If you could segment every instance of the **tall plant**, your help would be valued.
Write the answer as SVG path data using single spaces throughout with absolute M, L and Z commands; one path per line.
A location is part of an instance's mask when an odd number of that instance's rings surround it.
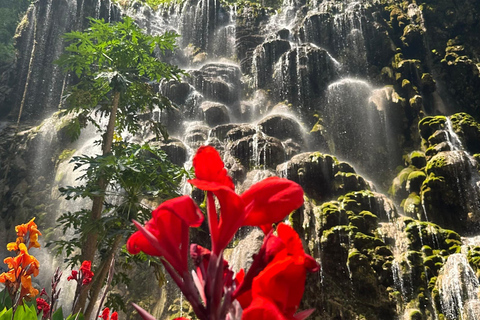
M 65 35 L 65 40 L 69 43 L 65 52 L 57 62 L 65 71 L 73 73 L 77 83 L 71 87 L 66 97 L 65 112 L 76 115 L 69 125 L 68 130 L 75 139 L 83 128 L 89 123 L 93 124 L 100 133 L 101 155 L 94 157 L 79 157 L 74 159 L 77 167 L 87 168 L 83 177 L 87 183 L 80 189 L 66 188 L 61 191 L 69 198 L 87 197 L 92 200 L 91 209 L 63 215 L 59 221 L 64 227 L 74 227 L 78 238 L 67 246 L 67 254 L 73 252 L 72 244 L 81 248 L 80 260 L 93 260 L 102 242 L 108 240 L 101 231 L 105 224 L 112 222 L 104 217 L 120 214 L 118 210 L 106 205 L 105 198 L 107 190 L 118 182 L 129 200 L 141 200 L 134 194 L 138 194 L 138 183 L 125 178 L 129 170 L 137 171 L 150 170 L 153 159 L 159 160 L 155 172 L 161 167 L 165 174 L 162 181 L 153 179 L 142 181 L 141 186 L 151 183 L 168 195 L 166 185 L 178 183 L 179 170 L 168 166 L 160 166 L 167 160 L 161 154 L 146 147 L 144 149 L 149 155 L 143 165 L 138 166 L 132 158 L 139 155 L 139 146 L 130 146 L 120 143 L 115 146 L 114 137 L 125 131 L 135 135 L 141 125 L 139 114 L 153 110 L 156 106 L 163 108 L 171 106 L 169 100 L 157 94 L 149 82 L 177 78 L 184 72 L 177 67 L 160 61 L 156 56 L 175 49 L 176 34 L 169 32 L 159 36 L 146 35 L 128 16 L 120 22 L 111 24 L 101 20 L 91 19 L 89 28 L 84 31 L 74 31 Z M 110 249 L 102 261 L 90 291 L 90 300 L 94 302 L 86 308 L 85 315 L 89 316 L 108 270 L 109 263 L 123 236 L 119 235 L 110 240 Z M 149 121 L 150 129 L 158 135 L 168 138 L 166 130 L 160 123 Z M 75 312 L 84 309 L 88 291 L 84 291 L 75 307 Z M 101 123 L 104 118 L 108 122 L 106 129 Z M 116 228 L 125 226 L 121 222 Z M 128 210 L 129 214 L 136 210 Z

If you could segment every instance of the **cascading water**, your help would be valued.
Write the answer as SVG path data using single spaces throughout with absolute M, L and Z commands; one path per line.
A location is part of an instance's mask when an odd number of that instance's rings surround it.
M 478 308 L 480 301 L 478 296 L 479 282 L 478 278 L 463 254 L 454 254 L 449 256 L 437 281 L 439 282 L 442 309 L 447 319 L 451 320 L 458 319 L 470 319 L 472 320 L 480 318 L 480 314 Z
M 330 319 L 439 319 L 441 313 L 448 319 L 476 319 L 478 281 L 471 266 L 476 270 L 475 261 L 458 252 L 459 237 L 433 224 L 438 222 L 445 228 L 457 228 L 458 216 L 473 227 L 467 231 L 474 234 L 480 212 L 477 162 L 465 151 L 476 144 L 456 133 L 450 119 L 427 135 L 420 128 L 425 147 L 420 165 L 409 158 L 408 171 L 399 181 L 406 187 L 397 193 L 398 203 L 405 200 L 402 191 L 414 199 L 403 207 L 414 213 L 411 218 L 399 217 L 392 203 L 371 190 L 376 189 L 357 172 L 386 187 L 395 167 L 403 162 L 402 155 L 421 145 L 416 124 L 428 107 L 427 100 L 438 95 L 428 76 L 430 68 L 417 62 L 424 58 L 413 49 L 423 43 L 429 12 L 415 5 L 385 7 L 378 1 L 285 1 L 273 4 L 276 10 L 247 4 L 228 5 L 217 0 L 187 0 L 163 5 L 156 10 L 138 2 L 124 9 L 123 13 L 132 16 L 148 33 L 157 34 L 172 30 L 181 34 L 176 51 L 165 59 L 188 70 L 189 76 L 179 81 L 161 81 L 158 91 L 173 100 L 174 109 L 153 112 L 152 118 L 165 124 L 173 138 L 165 142 L 154 141 L 157 146 L 174 150 L 172 159 L 190 169 L 194 150 L 204 144 L 214 145 L 222 154 L 226 166 L 241 192 L 257 181 L 272 175 L 280 175 L 298 181 L 306 191 L 305 206 L 289 218 L 290 223 L 302 230 L 302 239 L 324 266 L 321 274 L 309 283 L 306 292 L 306 305 L 317 308 L 321 318 Z M 29 12 L 29 21 L 19 39 L 26 46 L 19 58 L 19 74 L 16 107 L 25 95 L 25 115 L 56 109 L 68 80 L 51 64 L 44 68 L 38 65 L 42 57 L 57 57 L 64 45 L 59 36 L 71 26 L 83 26 L 85 15 L 117 20 L 120 12 L 116 5 L 104 0 L 55 2 L 40 0 Z M 464 54 L 461 43 L 451 47 L 439 70 L 447 75 Z M 158 317 L 165 315 L 170 294 L 182 304 L 179 294 L 165 291 L 154 308 Z M 248 262 L 249 251 L 239 246 L 232 256 L 236 270 Z M 52 175 L 70 186 L 74 183 L 65 163 L 61 163 Z M 37 167 L 52 167 L 48 155 L 39 153 L 35 158 Z M 36 149 L 46 152 L 51 141 L 41 132 Z M 438 47 L 432 45 L 430 63 L 442 60 Z M 69 148 L 81 153 L 88 148 L 86 142 Z M 150 132 L 143 132 L 136 140 L 154 140 Z M 442 42 L 456 43 L 462 40 L 452 35 Z M 236 240 L 241 244 L 249 230 L 243 230 Z M 251 233 L 251 246 L 258 245 L 258 235 Z M 438 28 L 440 37 L 454 28 Z M 14 194 L 21 199 L 18 185 Z M 472 256 L 473 248 L 465 254 Z

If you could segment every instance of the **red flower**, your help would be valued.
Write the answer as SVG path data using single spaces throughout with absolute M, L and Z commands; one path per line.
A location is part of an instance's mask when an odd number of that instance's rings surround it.
M 300 303 L 304 290 L 304 285 L 307 271 L 315 272 L 319 269 L 318 263 L 310 256 L 304 252 L 301 240 L 296 232 L 288 225 L 280 223 L 277 230 L 278 237 L 268 234 L 258 255 L 256 256 L 252 266 L 240 285 L 234 295 L 241 304 L 245 312 L 245 317 L 250 314 L 252 317 L 259 312 L 266 312 L 271 313 L 275 310 L 277 310 L 288 319 L 292 319 Z M 266 305 L 265 310 L 259 310 L 260 306 L 260 302 L 266 299 L 277 307 L 273 309 L 270 304 Z
M 83 285 L 87 285 L 91 282 L 94 275 L 94 274 L 91 270 L 91 261 L 83 261 L 81 267 L 80 266 L 80 271 L 82 275 L 82 283 Z
M 284 219 L 287 214 L 301 206 L 303 202 L 303 190 L 297 183 L 277 177 L 266 179 L 254 185 L 240 196 L 234 193 L 231 178 L 227 176 L 226 170 L 217 151 L 212 146 L 202 146 L 194 157 L 193 164 L 195 169 L 196 179 L 188 181 L 198 188 L 207 191 L 207 208 L 209 225 L 212 242 L 212 250 L 217 256 L 226 247 L 240 227 L 244 225 L 259 226 L 266 234 L 271 229 L 271 225 Z M 214 194 L 220 203 L 221 213 L 219 218 L 215 207 Z
M 71 275 L 67 277 L 67 279 L 68 281 L 73 280 L 77 280 L 78 275 L 78 271 L 76 270 L 72 270 L 71 273 Z
M 102 310 L 102 314 L 98 317 L 103 319 L 105 320 L 109 320 L 110 311 L 111 310 L 107 307 Z
M 118 320 L 118 313 L 116 311 L 111 314 L 111 318 L 110 315 L 110 309 L 107 307 L 103 309 L 102 314 L 98 317 L 106 320 Z
M 227 171 L 224 167 L 224 164 L 219 155 L 216 149 L 210 146 L 202 146 L 198 149 L 193 161 L 193 166 L 195 170 L 196 179 L 190 180 L 188 182 L 194 185 L 199 189 L 213 191 L 220 187 L 224 186 L 230 189 L 234 190 L 234 185 L 232 179 L 228 176 Z
M 36 300 L 38 312 L 39 314 L 41 310 L 42 312 L 43 310 L 43 315 L 44 316 L 41 316 L 46 318 L 50 309 L 50 304 L 46 302 L 47 301 L 42 298 L 37 298 Z
M 303 190 L 301 186 L 289 180 L 276 177 L 270 177 L 259 182 L 253 185 L 240 196 L 245 204 L 246 216 L 243 225 L 258 226 L 267 234 L 272 229 L 272 223 L 280 222 L 289 214 L 294 210 L 299 208 L 304 203 L 303 194 Z
M 152 212 L 153 218 L 143 227 L 139 224 L 135 222 L 139 231 L 135 232 L 127 241 L 127 249 L 131 254 L 136 254 L 142 251 L 147 254 L 154 256 L 163 256 L 170 264 L 170 265 L 182 275 L 188 271 L 189 230 L 189 227 L 196 227 L 200 226 L 204 219 L 203 215 L 191 198 L 187 196 L 182 196 L 165 202 Z

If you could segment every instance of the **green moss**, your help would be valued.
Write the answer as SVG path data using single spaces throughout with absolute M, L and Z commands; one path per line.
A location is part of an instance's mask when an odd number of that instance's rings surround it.
M 429 116 L 424 118 L 420 121 L 418 125 L 420 134 L 422 138 L 426 140 L 436 131 L 445 128 L 446 121 L 446 117 L 444 116 Z
M 338 202 L 332 202 L 327 202 L 323 204 L 319 207 L 314 207 L 314 214 L 319 225 L 322 226 L 322 230 L 330 229 L 335 226 L 342 225 L 348 225 L 349 221 L 346 211 L 343 209 L 341 209 Z
M 422 320 L 423 318 L 423 317 L 422 313 L 418 310 L 411 310 L 408 315 L 408 319 L 411 320 Z
M 409 175 L 414 171 L 414 169 L 410 167 L 406 167 L 408 168 L 404 168 L 397 176 L 401 184 L 404 186 L 408 180 Z
M 420 192 L 422 184 L 426 179 L 426 174 L 422 171 L 413 171 L 408 175 L 407 182 L 408 190 L 411 192 Z
M 58 157 L 58 161 L 61 162 L 66 161 L 64 160 L 69 160 L 73 155 L 76 151 L 76 149 L 66 149 L 61 152 L 61 153 Z
M 420 151 L 414 151 L 410 153 L 409 158 L 409 163 L 418 169 L 422 169 L 426 164 L 426 158 L 424 153 Z
M 407 216 L 414 217 L 419 217 L 420 214 L 422 209 L 421 208 L 421 201 L 420 196 L 416 193 L 414 192 L 409 195 L 409 197 L 402 202 L 402 205 L 404 212 Z
M 447 163 L 445 156 L 437 154 L 429 160 L 426 166 L 426 174 L 435 173 L 435 171 L 445 166 Z
M 354 237 L 354 244 L 356 248 L 360 250 L 373 249 L 380 246 L 385 246 L 385 243 L 380 239 L 373 236 L 370 236 L 360 232 L 357 232 Z

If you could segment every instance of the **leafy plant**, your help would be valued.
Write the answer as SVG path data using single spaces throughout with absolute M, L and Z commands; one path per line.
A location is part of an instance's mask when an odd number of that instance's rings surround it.
M 78 137 L 81 129 L 90 123 L 96 127 L 100 135 L 99 143 L 102 147 L 102 155 L 74 157 L 75 169 L 82 169 L 84 174 L 79 178 L 86 183 L 79 187 L 67 187 L 60 189 L 67 199 L 89 198 L 93 201 L 91 209 L 65 213 L 57 220 L 64 231 L 70 228 L 75 230 L 75 238 L 57 242 L 57 248 L 65 249 L 71 263 L 81 260 L 94 260 L 96 252 L 100 253 L 100 264 L 95 271 L 97 275 L 90 287 L 89 294 L 90 302 L 85 311 L 86 318 L 90 316 L 116 250 L 120 247 L 124 237 L 131 231 L 126 229 L 127 221 L 145 210 L 140 203 L 144 195 L 167 197 L 175 192 L 183 172 L 169 163 L 165 155 L 146 146 L 131 145 L 113 138 L 125 131 L 135 135 L 144 124 L 140 119 L 140 113 L 152 112 L 155 107 L 166 108 L 171 106 L 169 100 L 155 92 L 151 82 L 166 79 L 178 78 L 184 72 L 177 67 L 160 61 L 157 57 L 175 49 L 176 34 L 169 32 L 159 36 L 145 35 L 129 16 L 122 21 L 114 24 L 106 23 L 102 20 L 91 19 L 89 28 L 83 32 L 77 31 L 65 34 L 65 39 L 69 44 L 57 63 L 78 80 L 65 97 L 65 112 L 76 114 L 66 130 L 74 138 Z M 167 139 L 168 135 L 162 124 L 147 119 L 147 124 L 156 135 Z M 74 311 L 83 310 L 87 299 L 87 289 L 81 295 Z M 121 194 L 120 201 L 114 202 L 106 198 L 110 194 Z M 109 119 L 106 128 L 102 124 L 102 119 Z M 80 255 L 77 254 L 76 248 L 80 248 Z

